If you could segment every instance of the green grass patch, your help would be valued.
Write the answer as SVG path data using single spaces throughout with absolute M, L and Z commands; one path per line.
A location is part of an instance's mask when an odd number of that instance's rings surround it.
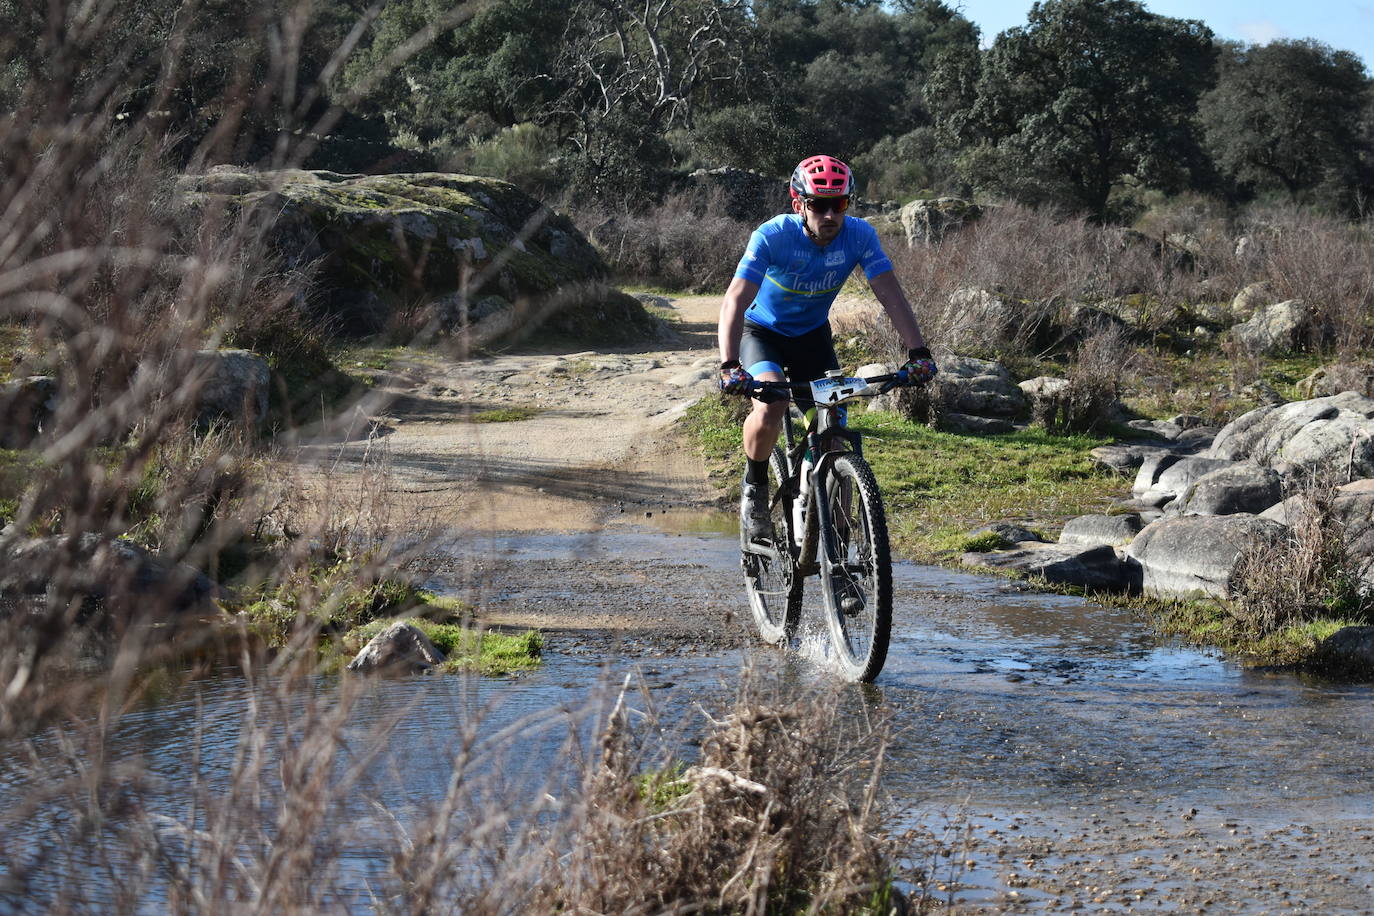
M 278 582 L 259 584 L 245 588 L 237 601 L 226 604 L 226 611 L 243 615 L 250 631 L 270 648 L 283 648 L 289 644 L 299 625 L 313 626 L 323 636 L 351 632 L 372 621 L 403 615 L 413 615 L 438 620 L 449 620 L 469 614 L 472 609 L 457 600 L 434 595 L 398 578 L 360 578 L 356 560 L 344 559 L 295 570 Z
M 1267 359 L 1261 369 L 1260 375 L 1261 379 L 1273 386 L 1282 395 L 1290 400 L 1299 400 L 1304 397 L 1298 390 L 1297 385 L 1322 366 L 1332 362 L 1332 357 L 1313 354 L 1305 354 L 1298 356 Z
M 446 657 L 443 669 L 449 672 L 475 672 L 487 676 L 505 676 L 532 670 L 542 663 L 543 635 L 537 630 L 508 633 L 478 629 L 458 623 L 436 621 L 419 617 L 402 618 L 421 630 Z M 357 652 L 371 639 L 397 619 L 377 619 L 353 630 L 344 636 L 343 645 L 350 652 Z
M 44 466 L 38 453 L 26 450 L 0 449 L 0 499 L 9 500 L 17 503 L 35 473 Z
M 1131 609 L 1149 620 L 1164 634 L 1175 637 L 1190 645 L 1215 647 L 1241 663 L 1256 666 L 1283 666 L 1320 667 L 1323 663 L 1316 649 L 1321 642 L 1344 627 L 1363 625 L 1363 620 L 1332 617 L 1323 617 L 1284 627 L 1261 636 L 1237 618 L 1230 601 L 1204 598 L 1182 599 L 1166 599 L 1135 595 L 1094 593 L 1090 597 L 1099 603 Z
M 542 413 L 542 408 L 523 406 L 513 406 L 485 410 L 474 413 L 468 418 L 470 422 L 479 423 L 491 423 L 514 422 L 528 420 Z
M 638 774 L 635 779 L 636 788 L 640 796 L 654 813 L 665 811 L 681 798 L 691 791 L 692 785 L 684 776 L 686 765 L 680 762 L 676 762 L 662 769 L 649 771 Z
M 1227 602 L 1198 599 L 1186 601 L 1167 601 L 1138 597 L 1133 602 L 1152 617 L 1163 632 L 1195 645 L 1215 646 L 1251 665 L 1305 665 L 1314 661 L 1318 644 L 1343 627 L 1361 625 L 1362 621 L 1324 617 L 1284 627 L 1276 631 L 1260 636 L 1237 619 Z
M 921 561 L 942 560 L 968 549 L 969 531 L 996 521 L 1014 521 L 1027 526 L 1056 530 L 1070 517 L 1103 511 L 1112 501 L 1127 495 L 1129 484 L 1123 478 L 1096 469 L 1087 452 L 1110 440 L 1086 435 L 1056 436 L 1037 428 L 986 437 L 936 431 L 886 412 L 851 413 L 852 426 L 864 434 L 865 453 L 884 493 L 893 537 L 898 547 Z
M 742 422 L 749 409 L 747 399 L 739 397 L 707 396 L 699 400 L 687 410 L 682 421 L 701 449 L 709 477 L 722 486 L 736 481 L 743 471 Z
M 995 532 L 986 532 L 965 538 L 956 549 L 961 553 L 973 552 L 977 553 L 997 551 L 1007 549 L 1013 546 L 1007 539 Z
M 383 371 L 391 369 L 414 353 L 410 346 L 392 345 L 381 343 L 363 343 L 344 347 L 339 352 L 336 360 L 340 368 L 347 372 L 358 370 L 374 370 Z
M 651 316 L 661 322 L 668 327 L 681 323 L 681 316 L 675 309 L 645 302 L 643 305 L 645 311 Z
M 1258 380 L 1267 383 L 1288 400 L 1303 399 L 1296 386 L 1317 368 L 1330 362 L 1332 357 L 1313 354 L 1267 358 L 1257 367 L 1242 371 L 1238 364 L 1217 348 L 1209 347 L 1186 353 L 1176 353 L 1163 349 L 1156 350 L 1149 359 L 1154 367 L 1150 374 L 1157 382 L 1143 387 L 1127 400 L 1129 405 L 1143 415 L 1155 419 L 1164 419 L 1180 414 L 1200 415 L 1210 423 L 1220 425 L 1258 406 L 1258 402 L 1241 391 L 1254 377 L 1248 373 L 1258 371 Z
M 877 476 L 888 509 L 889 525 L 897 548 L 921 561 L 943 561 L 968 549 L 969 531 L 995 521 L 1013 521 L 1056 531 L 1069 517 L 1104 512 L 1113 501 L 1128 495 L 1129 481 L 1095 468 L 1087 453 L 1109 439 L 1085 435 L 1052 435 L 1038 428 L 987 437 L 936 431 L 887 412 L 854 411 L 850 413 L 852 427 L 863 432 L 865 453 Z M 724 489 L 733 484 L 743 467 L 741 419 L 731 399 L 706 397 L 688 410 L 683 422 L 702 449 L 710 476 Z

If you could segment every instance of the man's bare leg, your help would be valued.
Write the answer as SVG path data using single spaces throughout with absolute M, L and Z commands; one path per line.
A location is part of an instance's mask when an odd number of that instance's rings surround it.
M 754 399 L 751 412 L 743 423 L 743 438 L 746 457 L 755 460 L 764 461 L 768 460 L 781 432 L 789 401 L 784 400 L 766 404 Z M 783 377 L 775 372 L 764 372 L 755 377 L 758 381 L 784 381 Z
M 743 426 L 744 447 L 751 466 L 742 485 L 741 516 L 746 536 L 751 540 L 770 537 L 768 480 L 765 468 L 780 433 L 787 410 L 788 400 L 766 403 L 755 400 L 752 409 Z M 764 372 L 755 377 L 761 381 L 783 381 L 782 375 L 775 372 Z

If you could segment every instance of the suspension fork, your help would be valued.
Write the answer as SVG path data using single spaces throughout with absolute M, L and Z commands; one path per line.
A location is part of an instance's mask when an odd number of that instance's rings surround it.
M 840 564 L 843 560 L 835 556 L 835 545 L 820 534 L 831 529 L 830 506 L 817 484 L 829 475 L 831 467 L 841 454 L 853 454 L 862 458 L 862 436 L 845 425 L 844 415 L 837 410 L 820 408 L 811 429 L 807 433 L 805 441 L 811 452 L 817 459 L 810 471 L 809 489 L 811 504 L 807 507 L 799 566 L 806 572 L 818 572 L 817 563 L 818 558 L 829 568 Z M 841 441 L 848 447 L 841 447 Z
M 823 492 L 821 483 L 829 478 L 832 467 L 841 455 L 852 453 L 844 450 L 821 452 L 817 462 L 810 470 L 809 490 L 810 498 L 805 514 L 805 529 L 803 534 L 801 554 L 798 561 L 801 568 L 809 573 L 819 571 L 818 561 L 823 562 L 828 569 L 843 561 L 835 556 L 835 546 L 822 533 L 832 529 L 831 509 L 827 495 Z

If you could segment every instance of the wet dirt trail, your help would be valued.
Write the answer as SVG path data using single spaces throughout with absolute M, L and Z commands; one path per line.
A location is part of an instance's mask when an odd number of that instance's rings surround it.
M 1374 794 L 1366 777 L 1374 766 L 1374 689 L 1304 680 L 1286 673 L 1247 671 L 1216 656 L 1163 641 L 1129 611 L 1023 590 L 1003 580 L 899 562 L 893 647 L 877 685 L 853 690 L 861 702 L 895 709 L 898 731 L 885 772 L 897 822 L 940 837 L 944 852 L 929 862 L 935 896 L 962 912 L 1374 913 Z M 399 375 L 380 437 L 316 445 L 315 460 L 346 481 L 364 455 L 382 454 L 387 476 L 383 508 L 430 529 L 433 585 L 473 601 L 491 623 L 539 626 L 546 634 L 547 665 L 514 689 L 537 707 L 610 670 L 637 671 L 662 703 L 690 702 L 696 690 L 726 688 L 746 658 L 802 685 L 832 677 L 803 645 L 789 653 L 757 648 L 742 591 L 733 525 L 672 421 L 712 384 L 715 297 L 678 300 L 681 339 L 624 352 L 506 355 L 467 363 L 421 362 Z M 533 412 L 518 422 L 472 423 L 474 413 L 514 405 Z

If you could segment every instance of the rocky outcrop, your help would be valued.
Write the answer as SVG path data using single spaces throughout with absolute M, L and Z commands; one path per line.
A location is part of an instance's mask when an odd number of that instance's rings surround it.
M 939 373 L 931 384 L 923 388 L 898 388 L 869 401 L 869 409 L 898 412 L 922 423 L 933 421 L 945 430 L 979 435 L 1011 432 L 1017 427 L 1013 419 L 1024 411 L 1024 397 L 1004 366 L 996 362 L 952 354 L 938 356 Z M 860 376 L 888 373 L 892 367 L 873 364 L 859 369 Z
M 1024 406 L 1024 397 L 1019 389 L 1012 381 L 1006 368 L 999 363 L 963 356 L 952 355 L 939 359 L 940 372 L 930 387 L 932 399 L 940 410 L 986 417 L 1011 417 L 1021 412 Z
M 231 349 L 227 350 L 203 350 L 192 354 L 186 377 L 196 389 L 196 419 L 198 425 L 204 427 L 218 421 L 226 421 L 232 424 L 254 425 L 262 422 L 267 413 L 272 371 L 265 359 L 247 350 Z
M 1282 480 L 1277 471 L 1247 462 L 1224 466 L 1204 474 L 1192 483 L 1169 508 L 1170 512 L 1183 515 L 1228 515 L 1240 513 L 1259 514 L 1278 503 L 1282 497 Z
M 969 287 L 954 290 L 948 297 L 948 313 L 953 320 L 941 331 L 941 344 L 955 352 L 986 347 L 989 343 L 1007 337 L 1020 322 L 1024 309 L 1019 303 L 995 292 L 978 288 Z
M 1302 490 L 1320 470 L 1358 477 L 1321 502 L 1323 517 L 1337 524 L 1354 571 L 1374 590 L 1374 400 L 1351 391 L 1329 397 L 1254 409 L 1219 430 L 1209 448 L 1199 454 L 1191 453 L 1213 435 L 1195 416 L 1133 423 L 1140 430 L 1171 438 L 1099 447 L 1092 452 L 1098 463 L 1124 470 L 1138 462 L 1132 499 L 1118 503 L 1118 514 L 1083 516 L 1067 521 L 1060 536 L 1060 548 L 1116 547 L 1128 572 L 1124 586 L 1158 597 L 1226 596 L 1235 562 L 1245 548 L 1280 538 L 1289 526 L 1300 524 L 1311 494 L 1301 493 L 1283 501 L 1284 490 Z M 1050 552 L 1038 558 L 1027 555 L 1036 545 L 1021 543 L 1005 559 L 969 554 L 964 561 L 991 568 L 1035 574 L 1039 567 L 1063 562 L 1064 556 Z M 1105 568 L 1105 555 L 1095 562 Z
M 1208 426 L 1201 418 L 1189 415 L 1178 415 L 1167 420 L 1133 420 L 1126 422 L 1129 427 L 1143 431 L 1170 441 L 1188 443 L 1200 448 L 1208 446 L 1219 430 L 1215 427 Z
M 1143 528 L 1141 517 L 1134 513 L 1112 515 L 1095 514 L 1076 517 L 1065 524 L 1059 539 L 1061 544 L 1083 547 L 1121 547 L 1129 543 Z
M 1241 416 L 1220 431 L 1207 455 L 1228 460 L 1249 460 L 1286 474 L 1336 468 L 1352 478 L 1374 477 L 1374 400 L 1351 391 L 1334 396 L 1259 408 Z
M 445 329 L 466 329 L 480 346 L 519 328 L 523 330 L 584 299 L 604 294 L 605 263 L 571 222 L 506 182 L 482 177 L 437 173 L 358 176 L 300 169 L 260 173 L 221 165 L 204 174 L 183 177 L 178 186 L 182 200 L 192 212 L 251 213 L 265 223 L 267 239 L 291 267 L 309 267 L 315 278 L 313 308 L 342 333 L 367 334 L 383 329 L 397 308 L 421 305 Z
M 1176 499 L 1197 480 L 1206 474 L 1235 463 L 1227 460 L 1173 453 L 1161 455 L 1142 464 L 1133 487 L 1133 495 L 1144 504 L 1162 505 Z
M 1188 516 L 1158 520 L 1145 527 L 1126 548 L 1125 554 L 1132 567 L 1136 587 L 1145 595 L 1168 598 L 1198 596 L 1223 597 L 1227 595 L 1232 572 L 1242 552 L 1254 544 L 1274 540 L 1281 536 L 1284 527 L 1275 522 L 1252 515 Z
M 1302 397 L 1308 399 L 1330 396 L 1349 391 L 1368 397 L 1374 396 L 1374 364 L 1362 363 L 1337 363 L 1318 368 L 1297 384 L 1296 389 Z
M 1374 480 L 1364 479 L 1337 488 L 1320 511 L 1338 526 L 1342 534 L 1347 554 L 1356 565 L 1366 580 L 1374 579 Z M 1262 517 L 1290 526 L 1300 524 L 1305 514 L 1316 509 L 1311 494 L 1299 493 L 1273 505 L 1261 513 Z
M 1012 420 L 1002 417 L 987 417 L 951 411 L 945 411 L 939 414 L 939 427 L 945 431 L 977 435 L 991 435 L 1013 432 L 1017 426 Z
M 65 598 L 91 599 L 106 604 L 105 612 L 123 619 L 168 617 L 195 611 L 214 611 L 210 600 L 218 595 L 218 587 L 199 570 L 184 563 L 169 562 L 128 540 L 104 538 L 92 532 L 75 537 L 53 536 L 17 540 L 6 545 L 0 557 L 0 595 L 17 596 L 55 593 Z
M 1245 349 L 1258 354 L 1275 355 L 1288 353 L 1298 349 L 1309 318 L 1310 310 L 1301 300 L 1290 300 L 1259 309 L 1245 322 L 1234 326 L 1230 331 L 1233 340 Z
M 1248 285 L 1236 294 L 1230 305 L 1231 314 L 1238 320 L 1245 320 L 1250 318 L 1265 305 L 1275 301 L 1268 283 L 1258 282 Z
M 1325 639 L 1317 648 L 1316 656 L 1318 664 L 1333 674 L 1366 678 L 1374 676 L 1374 626 L 1350 626 L 1342 628 Z
M 1110 546 L 1090 547 L 1059 544 L 1021 544 L 1010 550 L 980 553 L 966 553 L 960 558 L 963 565 L 1042 579 L 1049 583 L 1105 591 L 1120 591 L 1128 587 L 1128 568 Z
M 976 538 L 988 535 L 993 535 L 1007 545 L 1013 545 L 1028 542 L 1046 543 L 1045 538 L 1038 533 L 1021 525 L 1003 522 L 999 522 L 979 527 L 970 533 L 970 537 Z
M 402 675 L 424 673 L 446 661 L 445 657 L 419 628 L 407 621 L 397 621 L 387 627 L 371 639 L 347 666 L 348 671 L 361 674 L 383 674 Z
M 1058 429 L 1068 425 L 1070 411 L 1069 398 L 1071 382 L 1066 378 L 1047 376 L 1041 376 L 1021 382 L 1018 385 L 1027 403 L 1031 418 L 1049 429 Z
M 753 171 L 728 168 L 699 169 L 691 173 L 686 180 L 687 188 L 704 201 L 719 200 L 723 202 L 723 212 L 732 219 L 756 224 L 778 214 L 790 211 L 787 179 L 766 176 Z
M 1210 439 L 1199 443 L 1164 440 L 1138 440 L 1099 446 L 1090 451 L 1089 456 L 1099 466 L 1125 474 L 1137 471 L 1148 461 L 1157 462 L 1167 455 L 1183 457 L 1209 445 Z
M 902 207 L 899 215 L 908 246 L 937 243 L 943 239 L 947 233 L 979 218 L 984 213 L 980 206 L 962 198 L 942 197 L 942 198 L 914 200 Z

